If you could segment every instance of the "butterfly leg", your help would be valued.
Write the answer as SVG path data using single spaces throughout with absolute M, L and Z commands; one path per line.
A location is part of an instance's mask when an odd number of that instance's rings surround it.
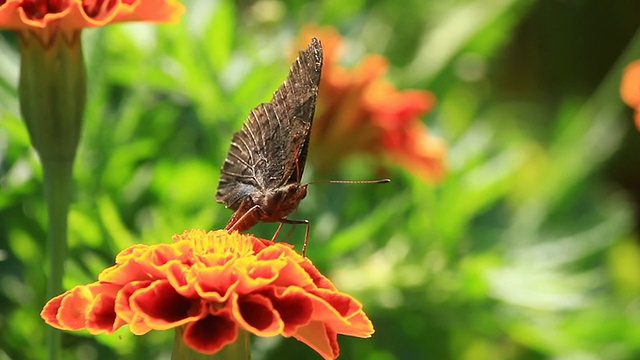
M 308 242 L 308 240 L 310 232 L 310 224 L 308 220 L 294 220 L 283 218 L 278 221 L 280 221 L 280 225 L 277 231 L 276 230 L 276 235 L 278 234 L 283 224 L 290 224 L 294 225 L 299 224 L 303 224 L 306 226 L 305 239 L 303 243 L 302 252 L 303 257 L 306 257 L 306 250 Z
M 250 228 L 258 222 L 256 216 L 257 212 L 262 211 L 258 205 L 253 205 L 252 207 L 245 211 L 243 206 L 241 205 L 232 216 L 225 228 L 227 230 L 230 232 L 235 230 L 240 231 L 246 230 Z
M 278 227 L 271 240 L 273 242 L 275 242 L 275 240 L 278 236 L 284 224 L 284 222 L 280 222 Z

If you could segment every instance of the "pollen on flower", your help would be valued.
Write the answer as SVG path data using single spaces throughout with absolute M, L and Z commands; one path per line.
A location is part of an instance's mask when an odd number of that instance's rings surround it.
M 126 323 L 132 332 L 140 335 L 152 330 L 181 329 L 184 343 L 202 353 L 214 353 L 235 340 L 240 329 L 258 336 L 292 336 L 310 346 L 326 359 L 336 358 L 339 354 L 337 333 L 359 337 L 370 337 L 374 330 L 360 303 L 350 295 L 339 292 L 332 283 L 315 268 L 309 259 L 294 251 L 291 245 L 224 230 L 208 231 L 195 229 L 173 236 L 173 243 L 152 245 L 138 244 L 123 250 L 117 256 L 115 265 L 102 271 L 95 283 L 78 286 L 50 300 L 40 314 L 49 325 L 66 330 L 88 329 L 91 334 L 111 333 Z
M 213 253 L 223 256 L 234 256 L 241 257 L 250 255 L 254 252 L 253 243 L 250 238 L 237 232 L 230 233 L 222 232 L 206 232 L 203 230 L 196 229 L 194 230 L 187 230 L 179 235 L 174 235 L 173 240 L 178 241 L 186 240 L 190 242 L 194 253 L 201 255 Z

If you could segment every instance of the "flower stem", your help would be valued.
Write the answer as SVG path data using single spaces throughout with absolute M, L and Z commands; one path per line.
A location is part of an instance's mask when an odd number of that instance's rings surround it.
M 246 331 L 239 329 L 237 339 L 232 343 L 228 344 L 215 354 L 203 354 L 191 348 L 184 343 L 183 335 L 184 327 L 177 327 L 175 333 L 174 347 L 171 360 L 251 360 L 250 345 L 250 334 Z
M 64 266 L 67 250 L 67 218 L 72 188 L 72 161 L 53 161 L 43 158 L 44 188 L 49 224 L 48 231 L 49 277 L 47 285 L 47 298 L 62 293 L 62 281 L 64 273 Z M 53 327 L 47 327 L 46 339 L 49 352 L 49 359 L 60 359 L 60 352 L 61 332 Z
M 67 219 L 71 195 L 73 163 L 80 137 L 86 94 L 86 77 L 79 30 L 65 31 L 54 28 L 20 31 L 21 57 L 21 66 L 19 91 L 21 112 L 27 126 L 32 144 L 36 150 L 42 163 L 45 198 L 47 205 L 48 224 L 47 237 L 47 250 L 49 257 L 49 269 L 46 298 L 51 298 L 61 293 L 67 249 Z M 49 359 L 59 359 L 61 354 L 60 344 L 61 332 L 53 328 L 47 328 L 46 337 Z

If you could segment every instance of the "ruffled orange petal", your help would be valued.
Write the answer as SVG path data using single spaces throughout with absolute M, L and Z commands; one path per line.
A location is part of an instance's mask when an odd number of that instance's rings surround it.
M 101 26 L 114 22 L 132 21 L 165 22 L 176 22 L 178 18 L 184 11 L 184 6 L 175 0 L 95 0 L 91 1 L 73 0 L 7 0 L 0 7 L 0 27 L 17 30 L 21 29 L 55 27 L 69 30 Z
M 314 284 L 317 288 L 329 290 L 333 291 L 337 291 L 337 289 L 333 283 L 326 277 L 320 273 L 320 272 L 311 262 L 308 258 L 304 258 L 298 263 L 311 278 Z
M 66 292 L 53 298 L 46 303 L 42 310 L 40 314 L 41 318 L 49 325 L 54 327 L 58 329 L 63 329 L 63 328 L 59 321 L 57 317 L 58 309 L 60 308 L 62 301 L 66 295 Z
M 266 259 L 281 259 L 285 262 L 285 266 L 281 266 L 277 275 L 271 285 L 279 287 L 282 286 L 289 286 L 292 284 L 305 288 L 310 286 L 314 286 L 312 278 L 305 268 L 301 266 L 301 263 L 305 261 L 303 257 L 290 248 L 282 246 L 275 246 L 265 250 L 257 255 L 257 259 L 263 261 Z
M 194 271 L 196 273 L 195 278 L 196 281 L 195 286 L 196 291 L 199 296 L 206 300 L 216 302 L 226 302 L 233 291 L 234 292 L 238 284 L 238 277 L 239 275 L 233 263 L 229 263 L 222 266 L 218 266 L 207 268 L 199 268 Z
M 299 328 L 297 332 L 292 336 L 313 349 L 325 359 L 336 359 L 339 355 L 339 345 L 337 341 L 337 334 L 326 326 L 324 323 L 317 321 L 313 321 L 308 324 Z
M 197 282 L 197 277 L 194 273 L 195 271 L 190 266 L 177 262 L 172 262 L 166 269 L 166 275 L 167 279 L 177 292 L 183 296 L 191 298 L 195 296 L 197 292 L 196 288 Z
M 86 321 L 86 328 L 90 333 L 95 335 L 103 333 L 108 334 L 112 333 L 126 323 L 123 319 L 118 316 L 115 311 L 115 304 L 116 294 L 112 293 L 101 293 L 97 295 L 95 300 L 88 313 Z
M 247 272 L 238 274 L 238 286 L 235 291 L 239 294 L 244 294 L 257 291 L 266 286 L 274 283 L 280 276 L 282 269 L 286 267 L 288 262 L 284 259 L 279 259 L 255 261 L 255 259 L 247 263 L 246 266 Z
M 231 317 L 229 311 L 225 309 L 215 311 L 211 310 L 211 314 L 194 322 L 187 324 L 183 336 L 185 344 L 205 354 L 211 354 L 215 353 L 221 349 L 226 345 L 235 341 L 238 335 L 238 329 L 236 323 Z
M 370 320 L 365 316 L 360 303 L 350 296 L 342 293 L 338 293 L 321 289 L 311 292 L 317 297 L 310 297 L 314 300 L 314 313 L 313 318 L 321 321 L 338 333 L 356 337 L 367 338 L 373 334 L 374 330 L 373 326 Z
M 282 332 L 283 336 L 291 336 L 297 331 L 299 327 L 308 324 L 313 314 L 313 302 L 309 297 L 306 291 L 298 287 L 291 286 L 284 289 L 269 289 L 265 295 L 270 298 L 274 308 L 277 312 L 284 323 L 284 328 Z
M 233 293 L 231 300 L 231 308 L 232 314 L 239 326 L 256 335 L 266 337 L 278 335 L 284 330 L 284 323 L 280 317 L 279 313 L 274 308 L 269 298 L 259 294 L 253 294 L 242 296 Z
M 108 310 L 110 305 L 113 310 L 113 301 L 118 287 L 111 284 L 97 283 L 89 285 L 80 285 L 56 297 L 46 304 L 41 313 L 41 317 L 50 325 L 62 330 L 77 330 L 88 327 L 94 332 L 112 332 L 123 324 L 116 321 L 116 316 L 114 312 Z
M 176 327 L 191 322 L 195 321 L 207 315 L 207 310 L 206 303 L 199 298 L 192 299 L 186 298 L 176 292 L 174 288 L 165 280 L 159 280 L 152 283 L 147 287 L 134 292 L 129 299 L 131 310 L 139 314 L 146 324 L 153 329 L 158 330 L 164 330 Z
M 139 281 L 160 278 L 164 278 L 171 263 L 177 261 L 181 262 L 183 255 L 179 248 L 174 244 L 160 244 L 152 247 L 148 246 L 137 246 L 134 250 L 116 258 L 117 265 L 103 270 L 99 276 L 99 280 L 119 284 L 126 284 L 133 281 Z

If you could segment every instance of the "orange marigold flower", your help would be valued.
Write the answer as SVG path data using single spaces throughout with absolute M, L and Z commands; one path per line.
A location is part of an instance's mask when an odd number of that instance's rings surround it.
M 443 176 L 446 147 L 443 141 L 430 135 L 426 127 L 419 118 L 435 106 L 435 98 L 431 92 L 420 90 L 399 90 L 381 77 L 386 73 L 388 66 L 386 58 L 378 55 L 368 55 L 356 67 L 349 69 L 339 65 L 343 39 L 333 27 L 308 27 L 301 32 L 300 41 L 314 35 L 322 41 L 325 55 L 320 90 L 311 141 L 313 150 L 310 154 L 311 160 L 317 170 L 323 173 L 331 172 L 346 156 L 358 153 L 381 155 L 391 163 L 399 165 L 427 180 L 439 179 Z
M 620 88 L 620 91 L 622 99 L 626 104 L 635 109 L 635 122 L 638 129 L 640 130 L 640 60 L 636 60 L 627 66 L 624 71 Z
M 289 244 L 277 243 L 247 235 L 220 230 L 207 232 L 203 230 L 190 230 L 174 236 L 172 244 L 135 245 L 120 252 L 116 258 L 116 264 L 102 272 L 95 283 L 78 286 L 50 300 L 41 312 L 41 317 L 51 326 L 65 330 L 87 329 L 92 334 L 111 333 L 126 323 L 132 332 L 139 335 L 150 331 L 184 327 L 183 337 L 185 344 L 203 353 L 214 353 L 235 340 L 239 329 L 261 336 L 292 336 L 307 344 L 327 360 L 339 356 L 337 333 L 359 337 L 370 337 L 374 330 L 360 303 L 349 295 L 339 292 L 333 284 L 315 268 L 310 260 L 295 252 Z
M 184 7 L 176 0 L 52 0 L 0 0 L 0 28 L 19 30 L 34 28 L 54 27 L 69 30 L 102 26 L 112 22 L 135 21 L 164 22 L 175 22 L 180 14 L 184 12 Z

